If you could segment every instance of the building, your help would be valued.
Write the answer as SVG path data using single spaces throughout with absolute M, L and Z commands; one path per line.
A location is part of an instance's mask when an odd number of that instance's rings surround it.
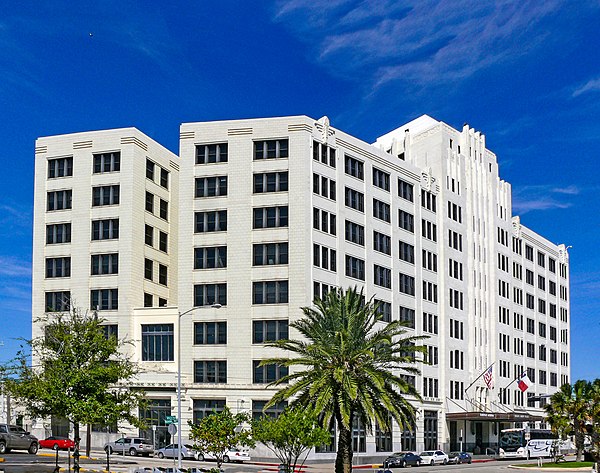
M 133 128 L 39 138 L 36 145 L 33 314 L 74 305 L 98 312 L 119 335 L 136 341 L 130 355 L 145 369 L 136 383 L 147 391 L 151 406 L 141 415 L 157 428 L 145 434 L 160 443 L 167 442 L 165 416 L 177 414 L 177 358 L 181 354 L 183 425 L 225 405 L 258 415 L 273 392 L 265 386 L 285 373 L 281 367 L 258 367 L 260 360 L 279 354 L 262 342 L 294 335 L 288 324 L 301 316 L 301 308 L 334 287 L 360 286 L 379 302 L 383 320 L 403 319 L 414 334 L 427 335 L 428 365 L 422 366 L 422 375 L 411 379 L 423 395 L 415 430 L 367 433 L 364 426 L 355 425 L 355 452 L 364 456 L 403 449 L 456 448 L 461 440 L 469 450 L 495 445 L 499 428 L 543 421 L 540 403 L 570 377 L 568 250 L 556 245 L 523 226 L 512 213 L 510 184 L 500 179 L 496 156 L 485 147 L 485 136 L 465 125 L 460 132 L 425 115 L 368 144 L 330 126 L 327 117 L 317 121 L 305 116 L 182 124 L 179 158 Z M 524 395 L 513 381 L 526 371 L 533 385 Z M 334 446 L 313 454 L 318 458 L 331 457 Z M 490 365 L 491 369 L 490 389 L 481 376 Z

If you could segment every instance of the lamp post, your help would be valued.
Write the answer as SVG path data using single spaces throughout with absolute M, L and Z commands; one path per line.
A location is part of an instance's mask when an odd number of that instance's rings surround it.
M 178 313 L 178 321 L 177 326 L 178 336 L 177 359 L 178 357 L 177 366 L 177 447 L 178 469 L 181 469 L 182 465 L 182 460 L 181 449 L 182 445 L 181 422 L 181 317 L 195 310 L 208 307 L 219 309 L 222 305 L 214 302 L 211 306 L 202 306 L 194 307 L 182 313 Z

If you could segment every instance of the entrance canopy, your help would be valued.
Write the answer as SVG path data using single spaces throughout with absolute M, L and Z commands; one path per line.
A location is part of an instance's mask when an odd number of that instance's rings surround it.
M 458 420 L 481 421 L 491 421 L 514 422 L 530 422 L 543 421 L 545 417 L 530 414 L 526 412 L 519 413 L 515 412 L 485 412 L 476 411 L 472 412 L 464 412 L 446 413 L 446 420 Z

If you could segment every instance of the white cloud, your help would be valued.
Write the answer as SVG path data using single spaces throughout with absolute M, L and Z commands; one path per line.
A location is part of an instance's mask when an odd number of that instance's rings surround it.
M 0 256 L 0 276 L 19 277 L 31 277 L 31 262 L 19 260 L 11 257 Z
M 585 93 L 592 92 L 600 92 L 600 78 L 596 78 L 591 80 L 590 80 L 584 85 L 577 88 L 572 94 L 573 97 L 577 97 Z
M 569 198 L 580 193 L 580 189 L 573 185 L 561 188 L 548 185 L 541 185 L 537 186 L 526 186 L 518 188 L 513 188 L 513 197 L 512 206 L 514 213 L 522 215 L 532 211 L 540 211 L 556 209 L 564 209 L 572 207 L 573 205 Z

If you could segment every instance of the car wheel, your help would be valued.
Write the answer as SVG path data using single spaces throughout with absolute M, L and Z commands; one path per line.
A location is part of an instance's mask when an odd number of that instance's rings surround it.
M 59 450 L 59 446 L 56 442 L 52 447 L 52 449 L 56 451 Z
M 33 442 L 30 446 L 28 450 L 29 453 L 32 454 L 37 454 L 39 448 L 37 442 Z
M 445 458 L 444 457 L 443 464 L 446 465 L 448 464 L 448 460 Z
M 164 453 L 163 452 L 159 452 L 158 454 L 158 458 L 161 459 L 165 458 L 164 457 Z
M 433 459 L 432 459 L 430 463 L 430 466 L 434 466 L 435 463 Z
M 472 461 L 470 458 L 468 461 L 468 464 L 471 464 L 472 462 Z
M 4 441 L 0 441 L 0 454 L 3 454 L 7 452 L 6 443 Z
M 404 468 L 406 465 L 406 461 L 402 461 L 399 466 L 402 468 Z
M 225 463 L 229 463 L 230 461 L 230 459 L 228 455 L 225 455 L 223 458 L 223 462 Z
M 421 466 L 421 462 L 419 459 L 416 463 L 417 468 L 418 467 Z
M 200 453 L 198 453 L 195 457 L 197 461 L 204 461 L 204 455 Z
M 132 456 L 137 456 L 137 450 L 133 447 L 129 449 L 129 455 Z

